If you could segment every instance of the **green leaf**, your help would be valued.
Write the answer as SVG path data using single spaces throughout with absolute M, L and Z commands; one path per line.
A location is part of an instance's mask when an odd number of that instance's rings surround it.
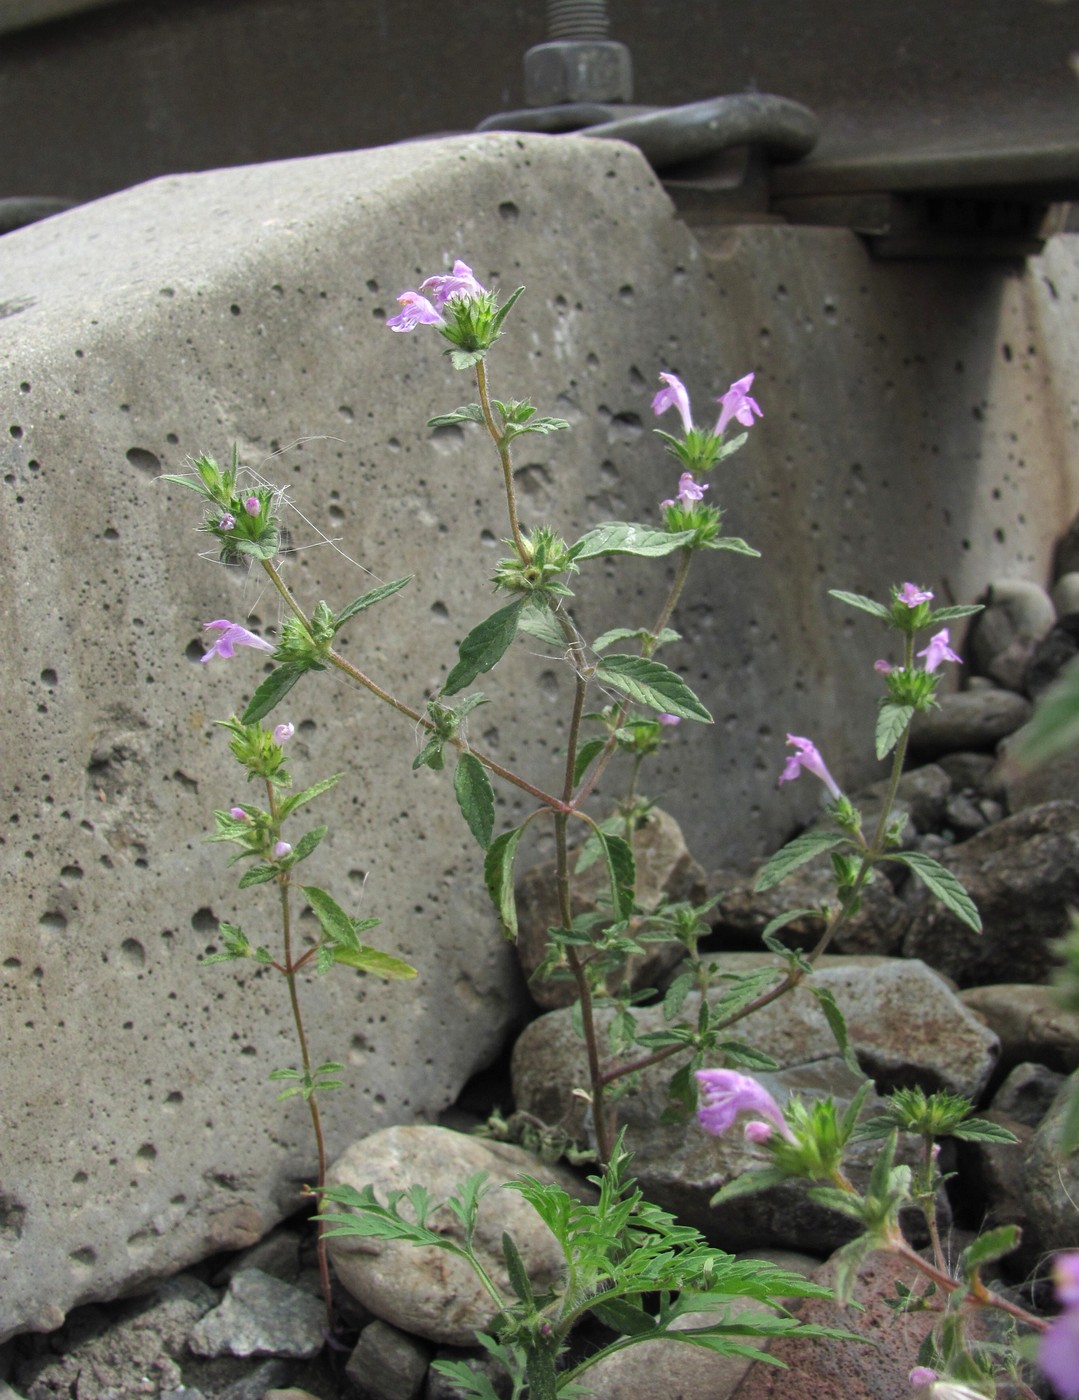
M 460 371 L 468 370 L 486 357 L 486 350 L 476 350 L 470 351 L 454 348 L 447 352 L 454 368 Z
M 435 416 L 427 421 L 427 427 L 432 428 L 447 426 L 463 422 L 474 422 L 481 425 L 486 424 L 482 408 L 479 404 L 470 404 L 459 407 L 451 413 Z
M 312 853 L 328 831 L 328 826 L 323 824 L 306 833 L 297 843 L 293 850 L 283 863 L 289 868 L 306 858 Z
M 519 286 L 499 309 L 492 321 L 491 328 L 493 334 L 492 339 L 501 332 L 501 328 L 510 311 L 525 290 L 524 286 Z
M 905 864 L 945 906 L 976 933 L 982 933 L 982 923 L 976 907 L 957 877 L 943 865 L 920 852 L 907 851 L 890 855 L 884 858 Z
M 510 1284 L 518 1299 L 530 1307 L 534 1307 L 534 1296 L 530 1281 L 518 1248 L 508 1232 L 502 1232 L 502 1249 Z
M 446 739 L 442 734 L 436 733 L 430 736 L 412 763 L 412 770 L 416 772 L 420 767 L 427 766 L 436 771 L 441 771 L 444 767 L 445 760 L 444 751 Z
M 278 810 L 278 820 L 282 822 L 297 809 L 333 787 L 339 780 L 342 774 L 335 774 L 328 778 L 320 781 L 299 793 L 293 795 L 282 802 Z
M 508 424 L 502 438 L 503 444 L 507 444 L 515 438 L 525 433 L 533 433 L 546 434 L 569 428 L 570 424 L 567 420 L 551 417 L 539 417 L 522 424 Z
M 759 874 L 754 886 L 755 892 L 761 893 L 775 886 L 795 869 L 811 860 L 820 853 L 833 850 L 842 845 L 853 845 L 850 839 L 842 833 L 812 830 L 803 833 L 783 847 L 770 858 Z
M 817 999 L 842 1056 L 848 1067 L 856 1074 L 861 1075 L 862 1071 L 849 1043 L 845 1019 L 831 990 L 810 979 L 805 984 L 808 989 Z
M 1022 1232 L 1018 1226 L 1006 1225 L 987 1231 L 974 1240 L 960 1255 L 959 1266 L 963 1276 L 969 1278 L 977 1268 L 988 1263 L 992 1263 L 1010 1253 L 1018 1246 Z
M 886 699 L 880 704 L 876 727 L 875 746 L 877 760 L 883 760 L 898 743 L 914 714 L 914 707 L 910 705 L 900 705 Z
M 523 834 L 523 826 L 500 835 L 487 848 L 484 866 L 485 883 L 491 898 L 499 914 L 504 930 L 509 938 L 516 939 L 518 931 L 513 877 L 513 866 L 518 844 Z
M 629 1337 L 642 1337 L 656 1332 L 657 1328 L 656 1318 L 640 1307 L 623 1298 L 613 1297 L 606 1301 L 602 1297 L 589 1309 L 600 1322 L 611 1330 Z
M 950 606 L 933 610 L 926 621 L 926 627 L 933 626 L 939 623 L 970 616 L 984 610 L 984 604 Z
M 781 929 L 796 921 L 809 917 L 820 919 L 825 917 L 820 906 L 786 911 L 769 921 L 762 932 L 762 941 L 769 950 L 786 958 L 799 956 L 796 951 L 786 946 L 776 936 Z M 808 963 L 805 970 L 812 970 Z
M 722 535 L 717 535 L 703 543 L 703 547 L 712 550 L 725 550 L 746 556 L 756 558 L 762 557 L 760 552 L 751 546 L 741 538 Z
M 355 947 L 334 946 L 333 951 L 334 962 L 377 975 L 387 980 L 408 980 L 417 977 L 417 970 L 411 965 L 389 954 L 361 944 Z
M 1061 677 L 1039 700 L 1032 719 L 1020 732 L 1009 757 L 1022 768 L 1033 768 L 1054 757 L 1075 747 L 1079 740 L 1079 664 L 1072 662 L 1064 671 Z
M 785 1173 L 777 1168 L 765 1168 L 744 1173 L 727 1183 L 711 1197 L 710 1202 L 713 1206 L 772 1187 L 788 1179 Z
M 949 1135 L 962 1140 L 995 1142 L 1014 1145 L 1019 1139 L 1007 1129 L 1002 1126 L 983 1119 L 972 1118 L 963 1120 L 960 1124 L 952 1128 Z
M 519 630 L 541 641 L 564 652 L 566 645 L 566 638 L 554 621 L 547 606 L 540 607 L 530 606 L 523 611 L 519 623 Z
M 242 889 L 271 881 L 280 873 L 280 867 L 262 864 L 249 868 L 241 877 L 237 886 Z
M 693 972 L 686 972 L 677 977 L 669 986 L 664 996 L 663 1005 L 663 1012 L 665 1020 L 671 1020 L 679 1013 L 689 994 L 696 986 L 697 978 Z
M 890 610 L 882 604 L 862 595 L 834 589 L 828 591 L 830 596 L 851 606 L 867 612 L 882 620 L 890 622 L 891 618 Z
M 401 590 L 411 581 L 413 576 L 407 576 L 370 590 L 356 599 L 334 617 L 333 628 L 334 634 L 353 616 Z
M 596 679 L 627 695 L 633 700 L 661 712 L 712 724 L 712 717 L 682 678 L 659 662 L 628 654 L 612 654 L 603 658 L 597 665 L 595 672 Z
M 316 886 L 301 886 L 302 892 L 316 917 L 323 932 L 331 943 L 353 946 L 357 943 L 351 919 L 327 892 Z
M 306 668 L 289 663 L 284 663 L 271 672 L 257 688 L 241 717 L 241 724 L 253 724 L 258 722 L 268 714 L 292 688 L 303 674 Z
M 599 652 L 604 650 L 615 642 L 627 640 L 651 641 L 655 635 L 656 646 L 679 640 L 680 634 L 669 628 L 663 628 L 657 635 L 647 628 L 616 628 L 604 633 L 592 642 L 592 650 Z
M 695 536 L 695 531 L 671 532 L 656 530 L 646 526 L 625 522 L 613 521 L 601 524 L 589 531 L 572 547 L 571 552 L 575 560 L 622 554 L 640 557 L 661 557 L 689 544 Z
M 201 495 L 206 495 L 204 487 L 187 476 L 175 474 L 163 474 L 155 479 L 191 488 Z
M 501 658 L 516 635 L 524 600 L 518 599 L 489 616 L 469 633 L 458 646 L 460 660 L 452 669 L 443 688 L 443 694 L 453 695 L 465 688 L 481 673 L 489 671 Z
M 473 835 L 481 847 L 486 850 L 491 842 L 494 818 L 494 801 L 492 787 L 483 764 L 472 753 L 464 752 L 459 756 L 454 775 L 454 790 L 459 807 Z
M 628 842 L 619 836 L 598 831 L 610 880 L 612 907 L 616 918 L 624 919 L 629 917 L 633 910 L 636 874 L 635 861 L 632 848 Z
M 575 760 L 573 782 L 575 786 L 579 783 L 595 758 L 603 751 L 606 746 L 607 740 L 600 738 L 593 738 L 580 745 Z

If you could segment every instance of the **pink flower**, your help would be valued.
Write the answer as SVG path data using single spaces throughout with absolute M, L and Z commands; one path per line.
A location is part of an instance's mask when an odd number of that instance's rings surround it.
M 226 532 L 234 529 L 236 523 L 235 518 L 230 512 L 226 512 L 220 519 L 217 524 L 218 529 Z
M 434 307 L 441 310 L 449 300 L 456 298 L 473 299 L 485 295 L 486 290 L 475 278 L 470 267 L 460 259 L 454 261 L 452 274 L 443 276 L 432 276 L 420 284 L 420 292 L 429 292 Z
M 291 722 L 278 724 L 273 731 L 273 736 L 276 743 L 281 745 L 288 741 L 293 735 L 295 731 L 294 725 Z
M 657 719 L 658 723 L 664 726 L 675 726 L 679 725 L 681 721 L 680 717 L 669 713 L 664 712 L 657 715 Z
M 691 472 L 683 472 L 679 480 L 679 488 L 676 498 L 661 502 L 661 508 L 665 509 L 677 503 L 688 505 L 702 500 L 705 491 L 709 489 L 707 484 L 698 484 Z
M 230 816 L 237 821 L 246 821 L 251 819 L 242 807 L 235 806 L 230 809 Z
M 758 1120 L 752 1120 L 745 1125 L 744 1134 L 747 1141 L 756 1144 L 763 1144 L 771 1138 L 775 1130 L 774 1125 Z
M 825 786 L 834 800 L 838 800 L 842 796 L 841 791 L 830 774 L 814 744 L 808 739 L 787 734 L 787 744 L 794 746 L 798 751 L 789 757 L 777 783 L 782 783 L 796 779 L 803 768 L 818 778 Z
M 753 425 L 754 415 L 759 417 L 763 416 L 758 404 L 748 393 L 755 375 L 751 373 L 732 384 L 726 393 L 715 400 L 722 405 L 715 429 L 716 435 L 721 435 L 732 418 L 736 419 L 742 426 L 748 428 Z
M 890 674 L 896 668 L 885 659 L 879 659 L 874 662 L 873 668 L 875 672 L 884 675 Z
M 662 372 L 658 376 L 667 386 L 656 393 L 652 401 L 653 412 L 659 416 L 672 406 L 677 408 L 682 420 L 684 432 L 688 435 L 693 429 L 689 398 L 688 393 L 680 379 L 672 373 Z
M 1064 1309 L 1042 1335 L 1038 1353 L 1038 1363 L 1058 1393 L 1066 1400 L 1075 1400 L 1079 1395 L 1079 1252 L 1069 1252 L 1056 1255 L 1053 1270 L 1056 1295 Z
M 927 647 L 917 653 L 918 657 L 926 657 L 925 669 L 928 674 L 934 672 L 942 662 L 947 661 L 962 664 L 961 658 L 952 651 L 949 646 L 949 630 L 944 628 L 932 637 Z
M 273 847 L 273 855 L 275 860 L 280 860 L 292 852 L 292 846 L 287 842 L 283 840 L 279 840 Z
M 938 1373 L 931 1368 L 922 1366 L 915 1366 L 908 1375 L 909 1383 L 913 1386 L 924 1386 L 930 1384 L 938 1379 Z
M 444 325 L 444 320 L 432 304 L 423 296 L 416 292 L 404 291 L 397 299 L 402 306 L 402 311 L 387 319 L 384 325 L 396 332 L 409 332 L 415 329 L 417 325 L 425 324 Z
M 212 646 L 200 659 L 203 665 L 216 656 L 230 660 L 234 655 L 234 648 L 238 645 L 251 647 L 270 652 L 274 651 L 274 646 L 242 626 L 225 619 L 203 623 L 204 630 L 218 630 L 223 634 L 215 640 Z
M 905 582 L 896 595 L 898 601 L 903 603 L 910 608 L 914 608 L 920 604 L 930 602 L 934 596 L 933 591 L 921 590 L 911 582 Z
M 739 1114 L 745 1112 L 756 1113 L 766 1118 L 773 1128 L 788 1138 L 792 1137 L 777 1102 L 760 1083 L 752 1078 L 732 1070 L 711 1069 L 695 1071 L 702 1102 L 698 1109 L 698 1120 L 703 1128 L 714 1135 L 720 1135 L 730 1128 Z
M 253 495 L 245 499 L 244 503 L 244 507 L 247 513 L 252 516 L 258 516 L 261 510 L 261 502 L 257 496 Z

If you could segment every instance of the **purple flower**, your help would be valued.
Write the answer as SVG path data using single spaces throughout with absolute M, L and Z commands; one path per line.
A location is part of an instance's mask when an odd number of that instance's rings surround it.
M 234 648 L 238 645 L 251 647 L 270 652 L 274 651 L 274 646 L 242 626 L 225 619 L 203 623 L 204 630 L 218 630 L 223 634 L 215 640 L 212 646 L 201 658 L 202 664 L 207 664 L 215 655 L 230 660 L 234 655 Z
M 925 669 L 928 674 L 934 672 L 942 662 L 947 661 L 962 664 L 961 658 L 952 651 L 949 646 L 949 630 L 944 628 L 932 637 L 927 647 L 917 653 L 918 657 L 926 657 Z
M 742 426 L 748 428 L 753 425 L 754 413 L 758 418 L 763 416 L 758 404 L 748 393 L 755 375 L 751 373 L 732 384 L 726 393 L 715 400 L 722 405 L 715 429 L 716 435 L 721 435 L 732 418 L 736 419 Z
M 1052 1270 L 1056 1299 L 1064 1307 L 1073 1308 L 1079 1305 L 1079 1251 L 1060 1252 L 1054 1258 Z
M 906 581 L 896 595 L 896 599 L 912 609 L 920 604 L 930 602 L 934 596 L 932 591 L 918 589 L 916 585 Z
M 679 725 L 681 721 L 680 717 L 666 712 L 657 714 L 657 722 L 664 726 L 675 726 Z
M 287 842 L 283 840 L 279 840 L 273 847 L 273 856 L 275 860 L 280 860 L 287 856 L 292 850 L 292 846 Z
M 776 1130 L 772 1124 L 757 1120 L 752 1120 L 745 1125 L 744 1134 L 747 1141 L 756 1144 L 762 1144 L 768 1141 Z
M 839 800 L 842 794 L 812 742 L 808 739 L 787 734 L 787 744 L 795 746 L 797 752 L 789 757 L 777 783 L 782 783 L 796 779 L 803 768 L 818 778 L 826 787 L 834 800 Z
M 431 302 L 417 292 L 405 291 L 397 299 L 402 306 L 402 311 L 387 319 L 384 325 L 396 332 L 409 332 L 422 324 L 445 325 L 444 321 Z
M 885 659 L 879 659 L 874 662 L 873 668 L 875 672 L 884 675 L 890 674 L 896 668 Z
M 236 522 L 233 514 L 226 512 L 219 520 L 217 526 L 218 529 L 226 532 L 234 529 Z
M 429 292 L 434 307 L 440 310 L 449 301 L 455 298 L 473 299 L 485 295 L 486 290 L 473 275 L 472 270 L 466 263 L 459 259 L 454 262 L 451 275 L 433 276 L 420 283 L 420 292 Z
M 281 745 L 288 741 L 293 735 L 295 731 L 294 725 L 290 722 L 278 724 L 273 731 L 273 736 L 276 743 Z
M 924 1386 L 930 1384 L 938 1379 L 938 1373 L 931 1368 L 922 1366 L 915 1366 L 908 1375 L 909 1383 L 913 1386 Z
M 251 819 L 242 807 L 235 806 L 230 809 L 230 816 L 237 821 L 246 821 Z
M 656 393 L 652 401 L 653 412 L 659 416 L 672 406 L 677 408 L 682 420 L 684 431 L 687 435 L 693 430 L 693 426 L 688 393 L 680 379 L 672 373 L 662 372 L 658 376 L 667 386 Z
M 761 1115 L 778 1131 L 788 1138 L 792 1137 L 777 1102 L 760 1083 L 752 1078 L 732 1070 L 711 1069 L 695 1071 L 702 1101 L 698 1109 L 698 1119 L 703 1128 L 714 1135 L 720 1135 L 730 1128 L 740 1113 L 749 1112 Z
M 1051 1324 L 1041 1337 L 1038 1353 L 1038 1363 L 1060 1396 L 1067 1400 L 1075 1400 L 1079 1395 L 1079 1308 L 1067 1308 Z
M 247 513 L 252 516 L 258 516 L 261 510 L 261 502 L 257 496 L 253 495 L 245 499 L 244 503 L 244 507 Z
M 703 499 L 704 492 L 709 489 L 707 484 L 699 484 L 691 472 L 683 472 L 679 480 L 679 488 L 676 498 L 661 502 L 661 508 L 665 509 L 678 503 L 684 505 L 689 505 Z

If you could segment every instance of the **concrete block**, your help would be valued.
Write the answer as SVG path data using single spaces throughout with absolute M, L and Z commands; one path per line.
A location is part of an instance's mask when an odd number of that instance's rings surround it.
M 643 787 L 674 814 L 702 865 L 730 864 L 768 851 L 817 803 L 808 782 L 776 795 L 785 730 L 813 735 L 845 787 L 870 780 L 879 634 L 825 595 L 829 585 L 873 593 L 911 577 L 946 598 L 970 599 L 994 577 L 1039 576 L 1054 532 L 1077 508 L 1075 241 L 1061 238 L 1028 270 L 876 265 L 846 232 L 770 226 L 690 233 L 635 150 L 587 139 L 487 135 L 162 179 L 7 236 L 0 243 L 0 558 L 2 879 L 0 1234 L 0 1333 L 56 1327 L 73 1304 L 126 1291 L 218 1249 L 251 1243 L 295 1204 L 314 1167 L 303 1103 L 276 1104 L 266 1073 L 295 1061 L 282 991 L 246 968 L 198 968 L 222 918 L 272 938 L 272 914 L 255 891 L 237 895 L 219 848 L 201 844 L 213 808 L 238 799 L 224 736 L 211 722 L 241 705 L 261 673 L 255 653 L 200 668 L 202 621 L 226 615 L 272 631 L 280 606 L 255 579 L 200 557 L 190 494 L 156 480 L 202 449 L 223 458 L 236 440 L 245 465 L 283 484 L 295 507 L 288 575 L 305 599 L 343 602 L 377 581 L 415 572 L 415 584 L 349 631 L 355 652 L 388 687 L 418 705 L 454 662 L 456 641 L 494 606 L 486 578 L 504 535 L 496 464 L 475 434 L 425 429 L 425 419 L 472 397 L 433 335 L 391 336 L 382 326 L 399 290 L 465 256 L 485 285 L 529 287 L 491 364 L 493 390 L 571 419 L 574 432 L 522 443 L 516 471 L 526 523 L 549 516 L 570 536 L 605 517 L 654 520 L 678 473 L 651 435 L 650 399 L 663 368 L 684 375 L 701 423 L 731 381 L 751 369 L 765 417 L 713 485 L 731 529 L 764 552 L 762 562 L 715 553 L 696 568 L 675 620 L 689 646 L 667 653 L 717 716 L 714 728 L 684 724 Z M 519 1006 L 518 976 L 489 911 L 476 856 L 444 775 L 409 772 L 414 739 L 392 714 L 333 679 L 309 677 L 290 696 L 296 776 L 348 775 L 321 807 L 332 828 L 310 875 L 382 922 L 380 944 L 419 966 L 418 984 L 386 986 L 344 974 L 303 986 L 316 1056 L 346 1061 L 348 1086 L 325 1103 L 330 1151 L 390 1123 L 432 1119 L 498 1050 Z M 568 668 L 523 642 L 487 688 L 496 702 L 473 716 L 477 742 L 551 788 L 571 693 Z M 632 561 L 599 566 L 582 584 L 579 619 L 587 634 L 655 616 L 666 571 Z M 499 823 L 520 819 L 526 804 L 501 792 Z

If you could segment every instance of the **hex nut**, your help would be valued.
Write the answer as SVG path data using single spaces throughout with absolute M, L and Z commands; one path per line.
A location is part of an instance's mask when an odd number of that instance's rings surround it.
M 534 46 L 526 52 L 524 59 L 525 102 L 528 106 L 541 107 L 568 102 L 628 102 L 632 96 L 632 62 L 629 49 L 621 42 L 602 40 L 558 40 Z

